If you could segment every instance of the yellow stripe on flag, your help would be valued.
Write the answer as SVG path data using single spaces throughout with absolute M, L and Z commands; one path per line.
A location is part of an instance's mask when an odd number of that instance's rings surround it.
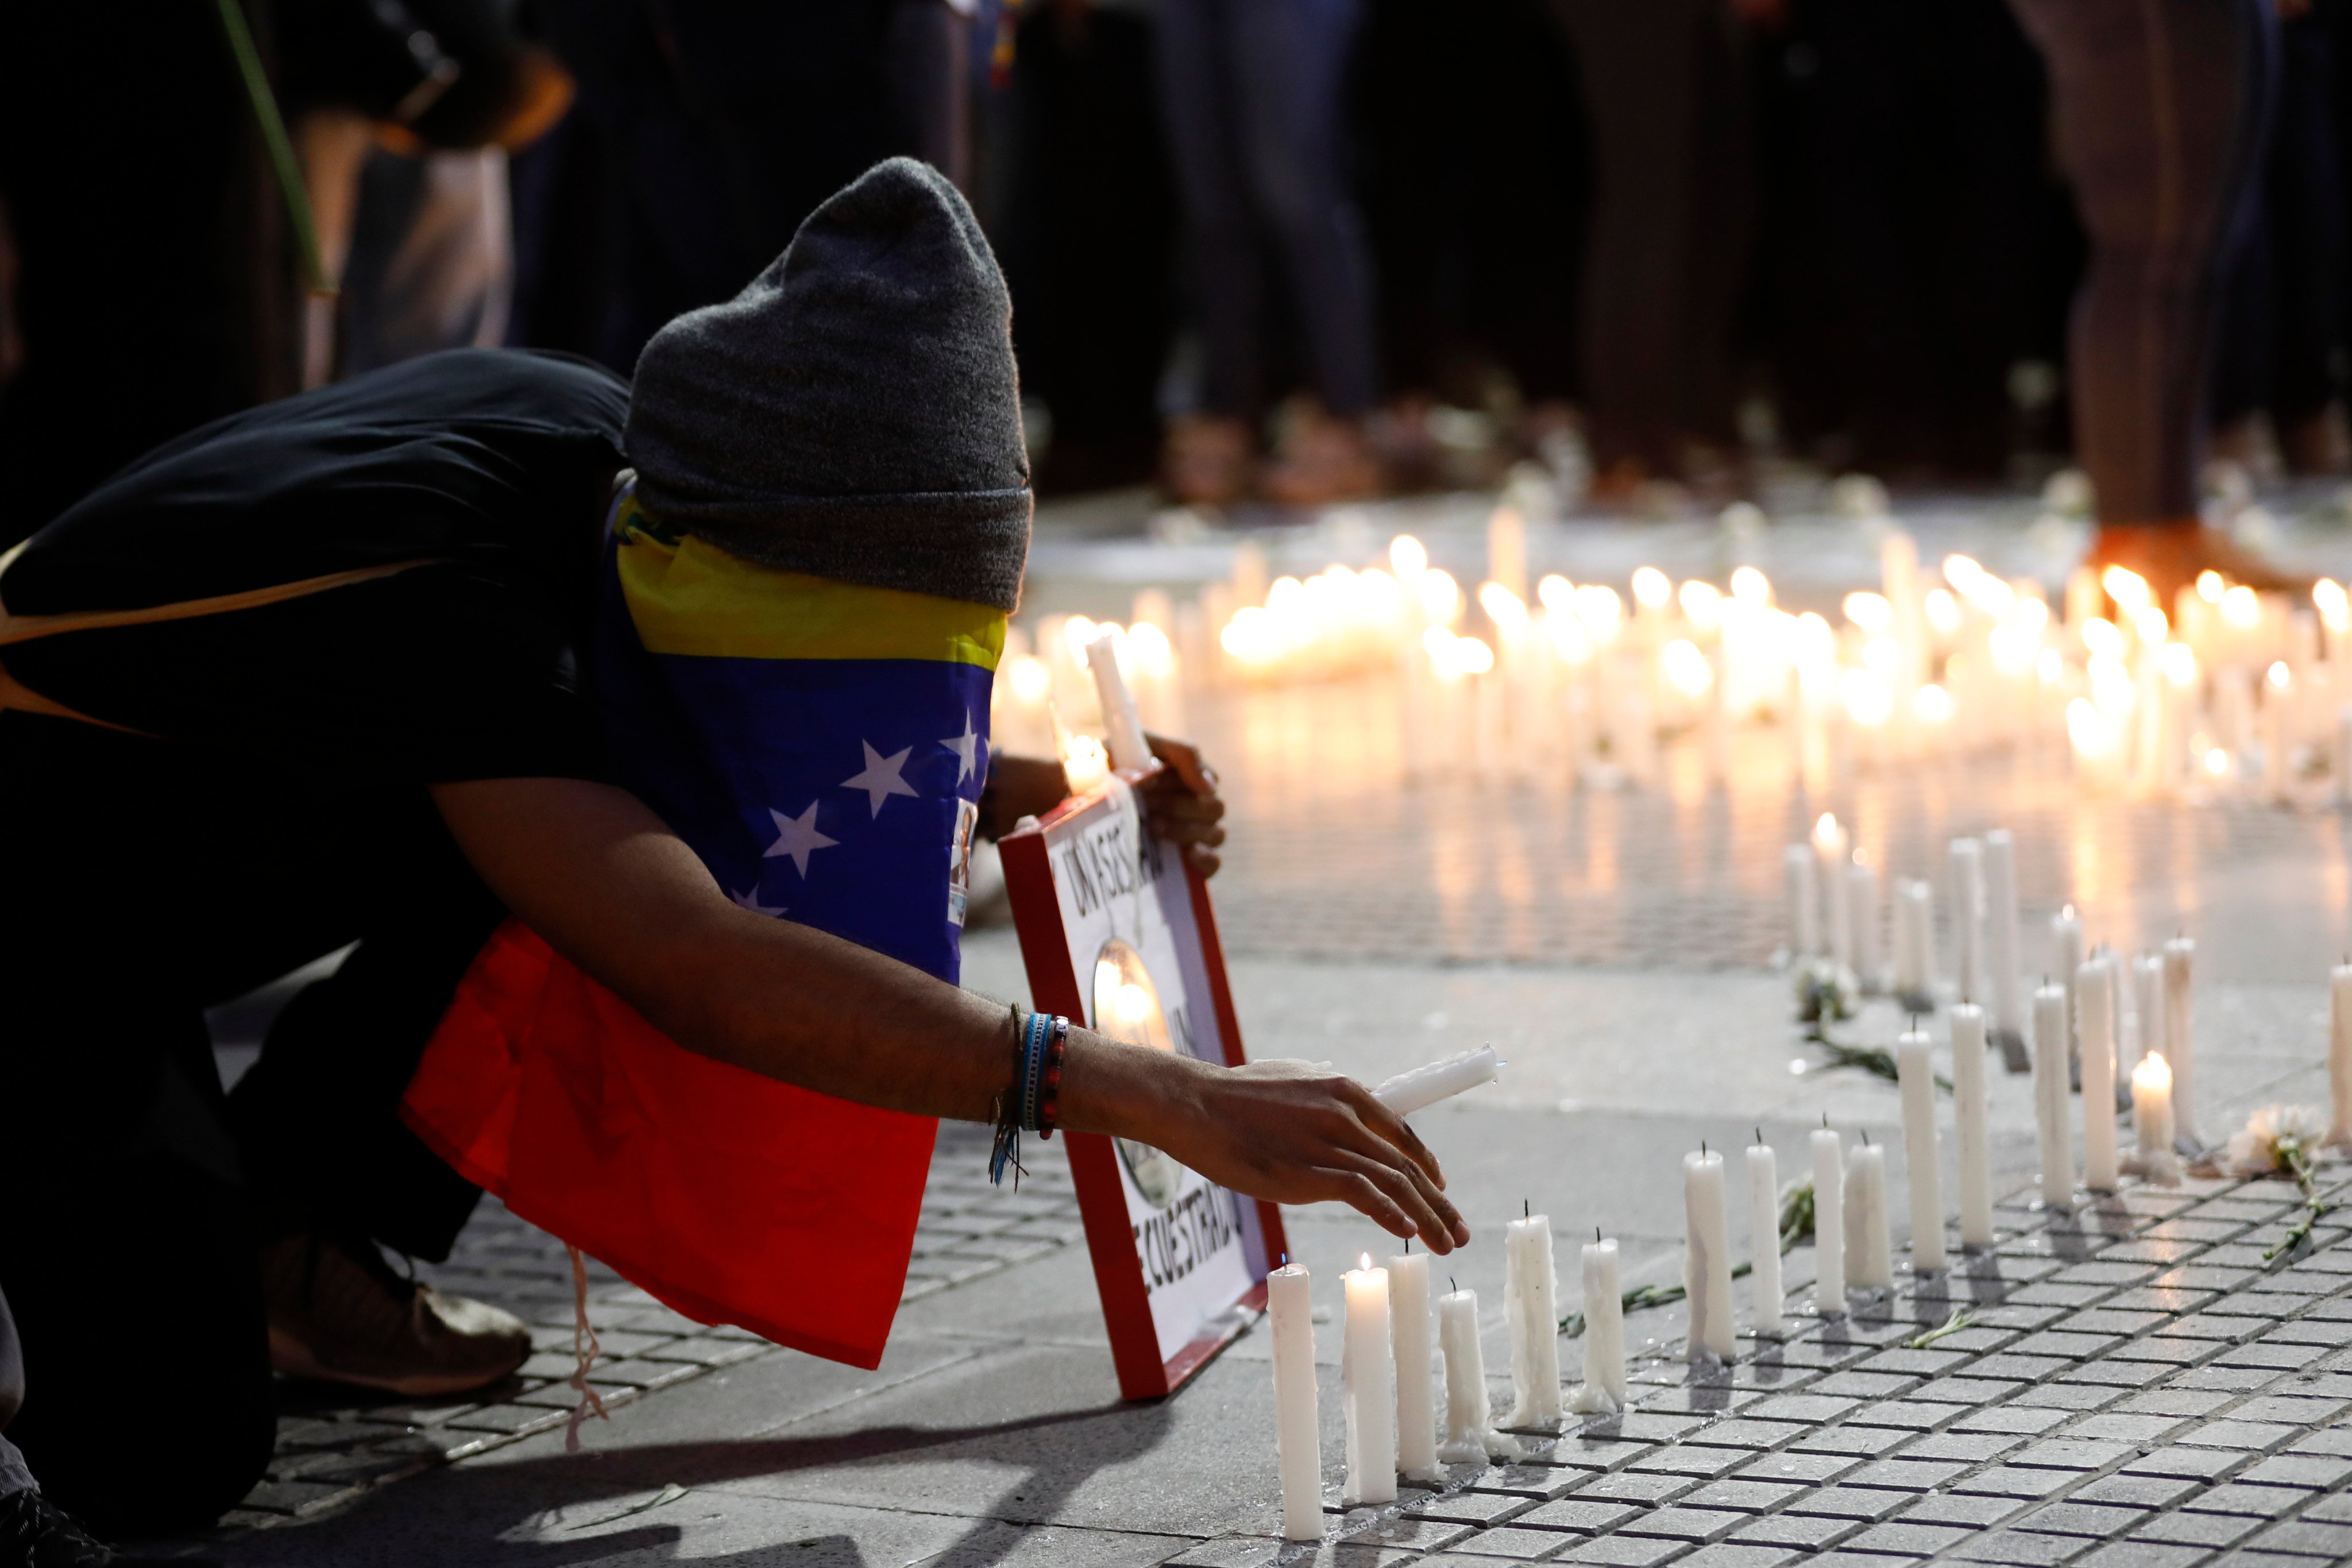
M 1007 616 L 992 606 L 889 589 L 847 584 L 746 562 L 689 534 L 671 542 L 647 530 L 634 506 L 625 501 L 619 522 L 618 568 L 623 590 L 643 647 L 653 654 L 784 659 L 917 659 L 972 664 L 993 671 L 1003 652 Z

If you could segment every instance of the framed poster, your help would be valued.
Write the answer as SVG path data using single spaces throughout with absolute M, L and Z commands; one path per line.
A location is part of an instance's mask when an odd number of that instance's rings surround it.
M 1150 837 L 1132 787 L 1147 774 L 1119 774 L 1005 836 L 999 846 L 1034 1005 L 1124 1041 L 1236 1067 L 1245 1060 L 1205 881 L 1174 849 Z M 1150 1146 L 1097 1134 L 1064 1133 L 1123 1398 L 1142 1399 L 1171 1394 L 1265 1310 L 1267 1274 L 1286 1249 L 1278 1205 L 1234 1195 Z

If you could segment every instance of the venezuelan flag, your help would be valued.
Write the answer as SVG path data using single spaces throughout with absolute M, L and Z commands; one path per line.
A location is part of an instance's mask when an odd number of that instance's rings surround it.
M 611 521 L 593 679 L 622 779 L 688 842 L 739 905 L 817 928 L 955 981 L 965 866 L 985 770 L 990 684 L 1003 643 L 1004 616 L 983 605 L 832 582 L 749 563 L 646 517 L 625 493 Z M 791 1347 L 868 1368 L 877 1364 L 902 1289 L 936 1121 L 839 1100 L 688 1053 L 511 920 L 478 954 L 431 1041 L 403 1103 L 407 1123 L 455 1166 L 528 1219 L 599 1258 L 668 1305 L 702 1321 L 736 1323 Z

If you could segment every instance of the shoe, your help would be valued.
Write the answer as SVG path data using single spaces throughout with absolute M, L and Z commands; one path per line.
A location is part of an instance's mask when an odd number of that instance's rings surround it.
M 1283 506 L 1307 508 L 1373 499 L 1381 493 L 1383 475 L 1359 424 L 1312 412 L 1297 418 L 1283 456 L 1264 472 L 1261 488 L 1266 499 Z
M 300 1235 L 267 1245 L 261 1252 L 272 1366 L 289 1374 L 379 1389 L 411 1397 L 440 1396 L 479 1389 L 512 1374 L 532 1352 L 529 1331 L 515 1316 L 482 1302 L 448 1295 L 393 1270 L 373 1243 Z
M 2284 571 L 2263 556 L 2233 541 L 2226 531 L 2187 520 L 2170 522 L 2102 527 L 2095 541 L 2086 563 L 2101 568 L 2119 564 L 2137 574 L 2149 585 L 2154 604 L 2170 614 L 2179 592 L 2207 569 L 2217 572 L 2232 584 L 2242 584 L 2263 593 L 2307 594 L 2313 578 Z
M 1230 506 L 1245 493 L 1255 474 L 1254 439 L 1248 425 L 1237 419 L 1206 415 L 1187 415 L 1171 422 L 1161 458 L 1162 482 L 1171 499 L 1180 504 L 1221 507 Z
M 222 1568 L 216 1559 L 198 1557 L 161 1558 L 121 1553 L 89 1535 L 69 1516 L 48 1502 L 37 1487 L 0 1497 L 0 1568 L 132 1568 L 139 1564 L 171 1563 L 182 1568 Z

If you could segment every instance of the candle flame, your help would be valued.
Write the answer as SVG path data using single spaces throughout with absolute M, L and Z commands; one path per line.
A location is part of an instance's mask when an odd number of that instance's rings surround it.
M 1637 602 L 1644 607 L 1653 610 L 1664 607 L 1672 595 L 1672 583 L 1665 574 L 1655 567 L 1645 565 L 1635 570 L 1632 575 L 1631 585 L 1633 594 Z
M 2285 691 L 2291 684 L 2292 676 L 2288 667 L 2284 661 L 2273 661 L 2267 671 L 2266 678 L 2267 683 L 2273 690 Z
M 1845 595 L 1842 608 L 1847 619 L 1873 637 L 1885 635 L 1893 624 L 1893 607 L 1885 597 L 1875 593 L 1858 591 Z
M 1752 566 L 1741 566 L 1731 574 L 1730 583 L 1733 596 L 1743 604 L 1752 606 L 1760 606 L 1770 604 L 1771 591 L 1769 581 L 1763 573 Z
M 1833 814 L 1824 813 L 1818 819 L 1813 831 L 1813 838 L 1817 847 L 1827 848 L 1834 847 L 1839 835 L 1839 827 Z
M 2126 615 L 2136 615 L 2151 604 L 2150 587 L 2143 577 L 2119 565 L 2109 565 L 2102 575 L 2102 585 L 2109 596 Z
M 1360 1255 L 1360 1270 L 1368 1271 L 1371 1268 L 1371 1260 L 1368 1252 Z
M 1940 685 L 1929 684 L 1917 689 L 1913 697 L 1913 712 L 1920 721 L 1930 726 L 1939 726 L 1951 721 L 1955 714 L 1956 705 L 1950 694 Z
M 1412 534 L 1400 534 L 1392 540 L 1389 552 L 1391 566 L 1400 579 L 1411 580 L 1428 567 L 1429 558 L 1425 547 Z
M 2221 612 L 2223 619 L 2232 626 L 2242 629 L 2251 629 L 2259 624 L 2261 612 L 2258 596 L 2252 588 L 2241 584 L 2228 589 L 2221 596 Z
M 1963 614 L 1954 595 L 1944 587 L 1930 589 L 1924 598 L 1924 608 L 1930 625 L 1938 635 L 1950 637 L 1962 625 Z
M 2224 579 L 2218 572 L 2209 569 L 2200 573 L 2195 581 L 2195 588 L 2199 596 L 2207 603 L 2217 604 L 2223 598 L 2226 586 Z
M 1669 684 L 1685 699 L 1695 699 L 1706 693 L 1714 683 L 1714 674 L 1706 657 L 1694 643 L 1686 639 L 1677 639 L 1667 644 L 1660 655 L 1662 671 Z
M 2131 1078 L 2135 1090 L 2145 1089 L 2152 1093 L 2160 1091 L 2168 1095 L 2172 1085 L 2172 1074 L 2168 1062 L 2161 1053 L 2152 1050 L 2142 1057 L 2132 1071 Z

